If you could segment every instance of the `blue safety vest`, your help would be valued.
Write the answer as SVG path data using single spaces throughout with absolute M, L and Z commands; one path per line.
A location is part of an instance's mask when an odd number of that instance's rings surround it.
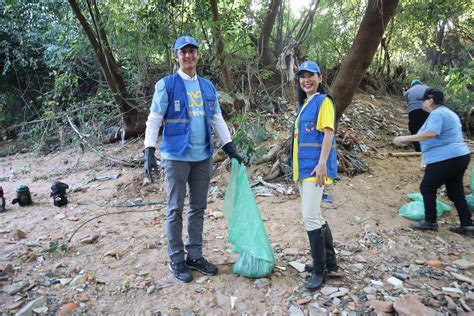
M 168 108 L 164 116 L 164 123 L 163 138 L 161 146 L 161 151 L 166 152 L 174 156 L 183 157 L 187 154 L 190 136 L 190 123 L 188 98 L 186 89 L 183 80 L 179 74 L 175 73 L 164 78 L 165 82 L 165 86 L 168 96 L 169 103 Z M 205 111 L 206 136 L 209 143 L 209 153 L 212 158 L 213 152 L 213 146 L 211 136 L 211 121 L 214 114 L 217 100 L 217 96 L 216 91 L 212 83 L 208 80 L 198 76 L 198 79 Z
M 311 177 L 311 173 L 319 161 L 323 141 L 324 133 L 317 130 L 317 121 L 320 108 L 326 96 L 332 98 L 326 94 L 320 94 L 313 97 L 303 110 L 300 115 L 298 123 L 298 138 L 294 140 L 294 122 L 292 129 L 292 140 L 298 142 L 298 174 L 299 180 Z M 334 179 L 337 177 L 337 163 L 336 140 L 336 131 L 334 131 L 334 136 L 331 149 L 328 158 L 326 166 L 328 177 Z M 293 167 L 292 159 L 293 155 L 293 142 L 290 148 L 290 166 Z M 302 108 L 302 104 L 297 111 L 297 117 Z M 334 122 L 334 126 L 336 126 L 336 122 Z

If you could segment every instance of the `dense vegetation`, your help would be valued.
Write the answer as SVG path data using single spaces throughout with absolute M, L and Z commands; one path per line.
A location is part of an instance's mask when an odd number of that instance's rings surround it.
M 0 135 L 4 141 L 14 139 L 38 149 L 46 146 L 50 140 L 64 144 L 72 140 L 67 116 L 72 117 L 83 133 L 99 138 L 121 124 L 124 112 L 136 111 L 146 113 L 153 91 L 154 82 L 161 76 L 172 71 L 174 64 L 171 48 L 175 38 L 182 34 L 191 34 L 201 42 L 199 71 L 234 98 L 244 101 L 247 108 L 263 110 L 262 104 L 278 96 L 295 103 L 293 86 L 283 65 L 290 60 L 316 59 L 320 64 L 329 85 L 352 45 L 367 6 L 377 1 L 354 0 L 334 1 L 313 0 L 299 11 L 292 7 L 293 0 L 232 1 L 166 0 L 94 1 L 90 0 L 68 1 L 36 0 L 0 0 Z M 392 93 L 401 95 L 401 89 L 415 78 L 447 90 L 448 104 L 460 113 L 473 106 L 474 81 L 474 9 L 470 0 L 406 0 L 399 3 L 395 14 L 388 24 L 381 43 L 362 83 L 373 93 Z M 116 66 L 106 70 L 73 9 L 73 4 L 78 5 L 109 65 Z M 123 79 L 124 89 L 112 84 Z M 244 121 L 239 114 L 238 123 Z M 388 0 L 376 0 L 382 4 Z

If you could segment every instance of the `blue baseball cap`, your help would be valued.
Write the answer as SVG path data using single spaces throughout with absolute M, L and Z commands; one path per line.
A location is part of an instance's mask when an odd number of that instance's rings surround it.
M 296 75 L 299 76 L 304 72 L 306 71 L 307 72 L 320 74 L 320 68 L 318 64 L 316 62 L 312 61 L 304 61 L 299 67 L 299 69 Z
M 180 36 L 176 41 L 174 47 L 174 52 L 176 52 L 178 50 L 183 48 L 184 47 L 189 45 L 194 46 L 197 48 L 199 47 L 198 43 L 193 37 L 189 36 Z

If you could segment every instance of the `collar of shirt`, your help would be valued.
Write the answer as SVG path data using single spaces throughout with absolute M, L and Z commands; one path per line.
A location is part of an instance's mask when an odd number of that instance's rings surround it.
M 309 103 L 312 99 L 313 97 L 318 95 L 321 93 L 317 92 L 308 97 L 304 104 L 305 105 Z
M 177 72 L 183 80 L 193 81 L 197 80 L 197 74 L 192 77 L 183 72 L 180 68 Z

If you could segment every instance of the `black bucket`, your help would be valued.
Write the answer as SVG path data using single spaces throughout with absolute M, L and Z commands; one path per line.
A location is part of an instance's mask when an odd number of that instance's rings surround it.
M 21 185 L 17 187 L 16 191 L 17 197 L 12 202 L 12 204 L 18 203 L 21 206 L 27 206 L 32 204 L 31 193 L 30 195 L 29 187 L 26 185 Z

